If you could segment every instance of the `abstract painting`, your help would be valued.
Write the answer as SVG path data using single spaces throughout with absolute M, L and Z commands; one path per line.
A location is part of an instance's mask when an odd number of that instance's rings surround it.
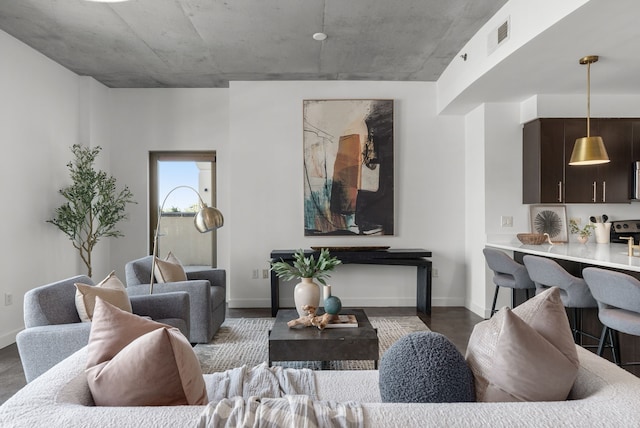
M 394 117 L 393 100 L 303 100 L 304 188 L 304 222 L 305 236 L 374 236 L 394 234 Z
M 553 242 L 568 242 L 568 236 L 566 210 L 564 205 L 534 205 L 530 207 L 531 232 L 541 234 L 548 233 Z

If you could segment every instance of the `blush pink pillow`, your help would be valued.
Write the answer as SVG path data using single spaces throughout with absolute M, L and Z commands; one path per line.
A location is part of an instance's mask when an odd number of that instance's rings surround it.
M 199 362 L 189 342 L 179 330 L 174 328 L 127 313 L 97 298 L 88 350 L 89 355 L 86 372 L 88 383 L 96 405 L 101 406 L 161 406 L 184 405 L 203 405 L 207 403 L 207 393 Z
M 512 310 L 505 307 L 491 318 L 476 325 L 470 337 L 467 349 L 466 359 L 474 375 L 476 395 L 477 401 L 554 401 L 566 399 L 574 383 L 579 367 L 579 360 L 566 313 L 557 287 L 552 287 Z

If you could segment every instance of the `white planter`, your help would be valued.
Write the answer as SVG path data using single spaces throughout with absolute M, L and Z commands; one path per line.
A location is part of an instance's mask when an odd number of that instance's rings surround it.
M 294 300 L 296 307 L 296 309 L 300 317 L 307 315 L 306 311 L 302 310 L 303 306 L 308 305 L 313 306 L 317 309 L 320 303 L 320 287 L 310 278 L 301 278 L 301 282 L 297 284 L 294 289 Z

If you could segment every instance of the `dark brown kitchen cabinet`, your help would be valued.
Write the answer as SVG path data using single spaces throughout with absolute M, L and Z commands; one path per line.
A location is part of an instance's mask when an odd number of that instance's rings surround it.
M 523 204 L 544 203 L 564 203 L 564 119 L 539 119 L 525 124 L 523 130 Z
M 526 124 L 523 129 L 523 204 L 542 203 L 629 203 L 633 149 L 634 129 L 640 131 L 637 119 L 591 119 L 591 135 L 600 135 L 603 139 L 611 161 L 606 164 L 587 166 L 572 166 L 568 165 L 576 138 L 586 137 L 586 119 L 537 119 Z M 640 154 L 640 138 L 637 149 Z

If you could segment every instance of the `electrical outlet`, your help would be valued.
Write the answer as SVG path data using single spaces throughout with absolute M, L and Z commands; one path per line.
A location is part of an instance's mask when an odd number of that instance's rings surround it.
M 13 304 L 13 297 L 11 293 L 6 293 L 4 294 L 5 302 L 5 306 L 9 306 Z
M 259 269 L 253 269 L 252 272 L 252 279 L 259 279 Z
M 438 269 L 434 268 L 432 270 L 432 277 L 435 278 L 439 277 L 439 273 Z
M 262 274 L 262 278 L 264 279 L 268 279 L 269 277 L 269 269 L 263 269 Z
M 511 216 L 501 216 L 501 227 L 513 227 L 513 217 Z

